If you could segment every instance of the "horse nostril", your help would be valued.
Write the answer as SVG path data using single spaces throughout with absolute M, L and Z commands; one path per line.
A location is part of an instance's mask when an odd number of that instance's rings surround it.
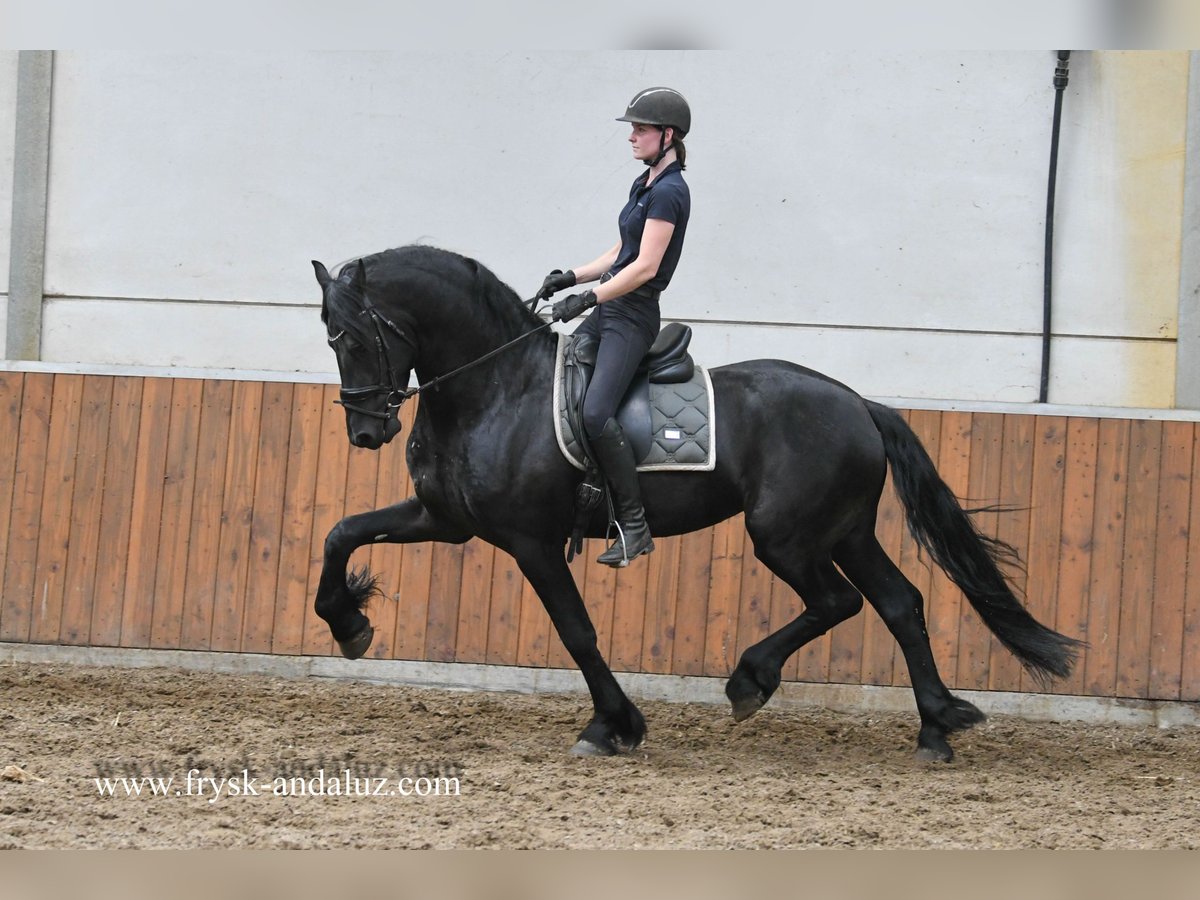
M 368 431 L 359 431 L 354 433 L 352 439 L 352 443 L 357 447 L 363 448 L 372 446 L 372 434 Z

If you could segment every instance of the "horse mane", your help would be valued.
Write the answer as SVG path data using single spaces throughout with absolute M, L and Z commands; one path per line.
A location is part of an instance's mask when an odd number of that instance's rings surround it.
M 368 287 L 374 279 L 388 280 L 397 278 L 429 284 L 431 296 L 445 291 L 438 286 L 450 280 L 471 298 L 471 313 L 487 326 L 505 335 L 517 336 L 543 324 L 542 320 L 529 309 L 514 290 L 499 279 L 491 270 L 476 260 L 457 253 L 428 245 L 415 244 L 386 250 L 364 258 Z

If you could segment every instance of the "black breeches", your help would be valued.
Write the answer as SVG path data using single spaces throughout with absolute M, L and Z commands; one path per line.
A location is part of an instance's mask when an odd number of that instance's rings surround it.
M 653 343 L 654 335 L 647 335 L 647 329 L 620 316 L 604 315 L 602 305 L 578 328 L 576 333 L 587 333 L 599 339 L 595 369 L 583 405 L 583 421 L 589 440 L 598 438 L 607 420 L 615 417 L 618 405 L 631 384 L 638 366 Z

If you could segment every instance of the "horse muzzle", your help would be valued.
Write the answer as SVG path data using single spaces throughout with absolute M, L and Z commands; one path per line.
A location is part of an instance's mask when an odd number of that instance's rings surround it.
M 397 416 L 394 415 L 386 421 L 384 426 L 383 443 L 388 443 L 400 433 L 402 429 L 402 425 Z
M 408 395 L 404 392 L 377 386 L 362 388 L 343 388 L 339 399 L 334 402 L 342 406 L 346 413 L 348 438 L 353 446 L 368 449 L 376 449 L 389 442 L 401 432 L 402 428 L 399 418 L 399 409 Z M 382 411 L 364 407 L 363 402 L 380 393 L 386 396 Z
M 348 414 L 347 431 L 350 442 L 353 446 L 365 449 L 376 450 L 396 437 L 402 431 L 402 426 L 398 418 L 394 416 L 382 421 L 372 419 L 360 420 L 356 423 L 349 421 L 350 417 Z

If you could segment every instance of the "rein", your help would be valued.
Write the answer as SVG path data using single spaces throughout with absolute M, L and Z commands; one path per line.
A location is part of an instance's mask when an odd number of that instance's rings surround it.
M 519 336 L 482 356 L 451 371 L 435 377 L 425 383 L 413 388 L 405 389 L 401 403 L 429 388 L 436 389 L 441 382 L 447 380 L 484 362 L 524 340 L 549 328 L 552 322 L 546 322 L 526 333 Z

